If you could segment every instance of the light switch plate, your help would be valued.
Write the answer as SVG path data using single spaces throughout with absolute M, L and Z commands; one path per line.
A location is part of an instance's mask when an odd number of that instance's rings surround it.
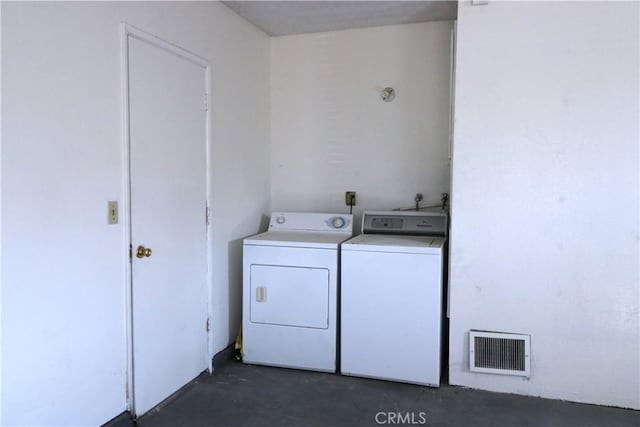
M 108 224 L 117 224 L 118 222 L 118 202 L 116 201 L 109 201 L 108 204 Z

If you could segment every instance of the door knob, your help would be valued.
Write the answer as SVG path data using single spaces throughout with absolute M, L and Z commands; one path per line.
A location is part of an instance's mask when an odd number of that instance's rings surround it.
M 138 258 L 149 257 L 152 255 L 152 250 L 149 248 L 145 248 L 144 246 L 140 245 L 137 249 L 136 255 Z

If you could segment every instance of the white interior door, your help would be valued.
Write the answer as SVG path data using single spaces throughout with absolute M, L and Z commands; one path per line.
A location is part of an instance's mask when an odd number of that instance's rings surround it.
M 177 53 L 128 35 L 130 175 L 132 267 L 131 306 L 132 310 L 133 384 L 134 410 L 139 417 L 208 368 L 206 326 L 208 310 L 206 280 L 207 275 L 206 172 L 206 114 L 204 100 L 206 89 L 206 68 Z M 138 257 L 137 251 L 139 246 L 150 249 Z

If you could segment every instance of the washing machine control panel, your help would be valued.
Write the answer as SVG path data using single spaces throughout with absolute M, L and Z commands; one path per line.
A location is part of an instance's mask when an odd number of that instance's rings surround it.
M 323 232 L 334 232 L 347 233 L 351 234 L 353 229 L 353 220 L 352 215 L 346 214 L 303 213 L 287 212 L 273 212 L 271 218 L 269 226 L 269 231 L 278 231 Z
M 365 234 L 381 234 L 441 236 L 444 237 L 447 235 L 447 222 L 448 216 L 446 212 L 420 212 L 389 211 L 385 212 L 363 212 L 362 232 Z

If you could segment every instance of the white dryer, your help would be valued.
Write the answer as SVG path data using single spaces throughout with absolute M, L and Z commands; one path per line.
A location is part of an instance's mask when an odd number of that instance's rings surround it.
M 299 213 L 273 212 L 268 231 L 245 239 L 243 246 L 243 362 L 248 363 L 331 372 L 336 372 L 338 268 L 340 243 L 352 236 L 352 216 L 343 214 Z
M 361 234 L 343 243 L 341 254 L 341 374 L 434 386 L 439 386 L 441 366 L 441 342 L 443 287 L 443 252 L 446 240 L 447 214 L 443 212 L 364 212 Z

